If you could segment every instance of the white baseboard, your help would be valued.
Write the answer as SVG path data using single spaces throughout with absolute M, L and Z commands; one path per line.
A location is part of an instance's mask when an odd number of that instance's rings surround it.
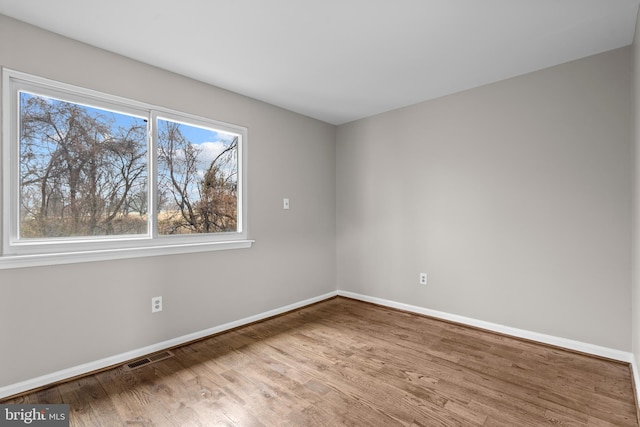
M 631 366 L 633 379 L 633 383 L 636 402 L 636 406 L 637 410 L 640 409 L 640 375 L 635 357 L 632 357 Z M 639 416 L 640 415 L 640 411 L 638 411 Z
M 636 360 L 632 352 L 627 352 L 582 342 L 524 330 L 439 311 L 360 294 L 339 290 L 337 295 L 419 314 L 454 322 L 512 336 L 555 346 L 584 353 L 628 363 L 630 367 L 633 379 L 636 407 L 640 409 L 640 371 Z
M 329 293 L 295 303 L 235 321 L 151 345 L 120 354 L 41 376 L 18 383 L 0 387 L 0 399 L 11 396 L 71 378 L 120 364 L 130 360 L 206 337 L 235 328 L 268 318 L 337 296 L 337 291 Z
M 52 373 L 7 386 L 0 387 L 0 399 L 99 370 L 121 364 L 127 361 L 232 329 L 271 317 L 337 296 L 342 296 L 358 300 L 450 321 L 521 338 L 598 356 L 629 363 L 631 367 L 636 387 L 640 388 L 640 374 L 632 353 L 595 345 L 506 326 L 448 313 L 346 291 L 336 291 L 221 325 L 127 352 Z
M 339 290 L 338 295 L 358 300 L 428 316 L 440 319 L 454 322 L 508 335 L 568 349 L 632 364 L 635 362 L 632 353 L 591 344 L 520 329 L 466 317 L 388 300 L 355 293 L 346 291 Z M 636 383 L 639 387 L 640 383 Z

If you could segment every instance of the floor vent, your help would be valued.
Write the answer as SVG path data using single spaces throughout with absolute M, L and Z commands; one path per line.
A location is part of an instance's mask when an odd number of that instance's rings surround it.
M 173 357 L 173 353 L 169 351 L 164 351 L 162 352 L 156 353 L 148 356 L 128 363 L 123 366 L 127 369 L 131 370 L 159 361 L 164 360 L 168 358 Z

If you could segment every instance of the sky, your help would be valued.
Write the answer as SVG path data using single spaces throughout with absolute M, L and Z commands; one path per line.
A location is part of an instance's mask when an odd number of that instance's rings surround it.
M 209 169 L 211 163 L 233 140 L 237 135 L 204 127 L 188 124 L 174 120 L 162 118 L 158 118 L 158 122 L 171 121 L 179 124 L 182 135 L 194 146 L 198 147 L 198 156 L 197 173 L 200 178 L 204 177 L 205 172 Z M 145 117 L 137 116 L 127 113 L 122 113 L 98 107 L 76 104 L 85 110 L 90 116 L 103 118 L 103 123 L 111 123 L 112 129 L 119 127 L 127 129 L 133 126 L 145 126 L 148 119 Z M 41 95 L 36 95 L 21 91 L 21 102 L 25 103 L 30 99 L 36 97 L 44 99 L 50 104 L 67 102 Z M 40 146 L 41 152 L 45 157 L 41 158 L 40 162 L 48 163 L 47 156 L 50 158 L 52 150 L 55 150 L 55 144 L 50 141 Z M 197 194 L 197 186 L 189 191 Z M 161 165 L 158 173 L 162 173 Z M 180 150 L 175 154 L 180 156 Z M 119 133 L 114 130 L 114 134 Z
M 230 143 L 233 139 L 234 135 L 229 133 L 192 125 L 181 124 L 180 129 L 183 135 L 194 145 L 198 146 L 202 151 L 202 161 L 210 163 L 218 154 L 224 150 L 226 144 Z M 129 114 L 117 112 L 85 105 L 81 105 L 86 111 L 92 115 L 98 115 L 105 116 L 114 120 L 114 125 L 128 128 L 135 124 L 141 125 L 140 120 L 148 120 L 144 117 L 137 117 Z M 25 102 L 30 98 L 35 96 L 40 98 L 47 99 L 51 102 L 65 102 L 41 95 L 34 95 L 27 92 L 21 91 L 21 101 Z
M 220 131 L 182 124 L 179 129 L 183 135 L 192 145 L 196 145 L 201 151 L 200 159 L 208 164 L 218 156 L 233 139 L 234 135 Z

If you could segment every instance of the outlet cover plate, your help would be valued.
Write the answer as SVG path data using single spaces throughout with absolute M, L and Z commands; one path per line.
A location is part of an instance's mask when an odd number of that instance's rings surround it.
M 158 296 L 156 297 L 152 297 L 152 307 L 151 312 L 154 313 L 162 311 L 163 307 L 162 306 L 162 296 Z

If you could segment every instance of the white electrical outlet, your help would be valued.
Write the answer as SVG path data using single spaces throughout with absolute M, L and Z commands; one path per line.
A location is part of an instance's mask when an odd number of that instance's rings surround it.
M 419 280 L 420 284 L 423 285 L 427 285 L 427 273 L 420 273 Z
M 162 296 L 158 296 L 156 297 L 152 297 L 152 307 L 151 312 L 153 313 L 162 311 Z
M 291 207 L 290 206 L 289 198 L 284 198 L 283 201 L 283 209 L 287 210 Z

